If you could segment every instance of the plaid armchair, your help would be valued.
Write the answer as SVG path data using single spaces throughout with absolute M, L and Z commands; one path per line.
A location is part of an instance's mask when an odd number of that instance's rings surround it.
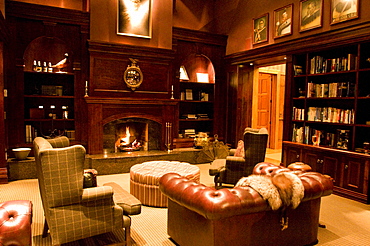
M 236 151 L 234 150 L 229 151 L 232 154 L 226 157 L 226 164 L 209 174 L 215 176 L 214 180 L 216 188 L 222 186 L 222 183 L 235 185 L 241 177 L 245 177 L 250 175 L 253 171 L 254 166 L 259 162 L 263 162 L 265 158 L 268 136 L 267 129 L 263 128 L 260 129 L 246 128 L 244 132 L 244 157 L 238 157 L 232 155 Z
M 68 138 L 64 137 L 48 140 L 40 137 L 34 138 L 34 150 L 41 196 L 46 222 L 44 230 L 48 228 L 50 233 L 53 245 L 58 245 L 69 242 L 120 229 L 125 227 L 126 245 L 130 245 L 130 230 L 131 220 L 129 216 L 124 215 L 122 207 L 116 205 L 113 199 L 113 188 L 110 186 L 95 187 L 83 189 L 85 152 L 85 148 L 80 145 L 68 146 L 69 142 Z

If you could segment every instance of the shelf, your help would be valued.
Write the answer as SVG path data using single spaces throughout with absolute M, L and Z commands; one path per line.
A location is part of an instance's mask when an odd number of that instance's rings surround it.
M 319 73 L 311 74 L 303 75 L 299 75 L 301 77 L 305 77 L 305 76 L 309 77 L 324 76 L 328 75 L 343 74 L 356 73 L 357 70 L 349 70 L 345 71 L 339 71 L 335 72 Z M 294 77 L 298 77 L 298 75 L 296 76 Z
M 192 100 L 181 100 L 178 102 L 185 103 L 213 103 L 213 101 L 206 101 Z
M 51 75 L 61 76 L 66 75 L 73 75 L 71 76 L 75 75 L 73 73 L 65 72 L 44 72 L 28 71 L 26 70 L 23 72 L 28 73 L 36 74 Z
M 49 121 L 61 122 L 65 121 L 66 122 L 72 122 L 75 120 L 73 119 L 24 119 L 25 122 L 51 122 Z
M 194 122 L 209 121 L 213 121 L 213 119 L 179 119 L 179 121 L 184 122 Z
M 53 99 L 73 99 L 76 97 L 72 96 L 56 96 L 40 95 L 24 95 L 24 97 L 29 98 L 38 98 Z

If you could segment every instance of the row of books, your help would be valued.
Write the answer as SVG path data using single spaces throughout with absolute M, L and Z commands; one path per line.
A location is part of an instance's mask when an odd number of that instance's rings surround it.
M 309 107 L 308 109 L 307 116 L 307 120 L 310 121 L 328 122 L 333 123 L 337 123 L 352 124 L 354 123 L 354 119 L 355 113 L 354 109 L 344 109 L 332 107 Z
M 30 125 L 26 125 L 25 138 L 25 142 L 28 143 L 32 143 L 34 138 L 39 137 L 37 136 L 42 136 L 42 132 L 41 135 L 36 128 L 34 126 Z M 55 130 L 54 134 L 67 136 L 70 140 L 75 140 L 75 130 Z
M 354 86 L 352 83 L 348 82 L 344 82 L 322 83 L 317 83 L 309 82 L 308 84 L 307 97 L 310 98 L 334 97 L 350 97 L 354 96 Z
M 310 74 L 327 73 L 332 72 L 347 71 L 354 70 L 356 67 L 356 55 L 348 53 L 347 57 L 339 57 L 337 58 L 327 59 L 321 56 L 315 56 L 311 58 L 310 63 L 311 61 L 310 68 Z
M 195 129 L 185 129 L 184 132 L 184 137 L 187 138 L 195 138 L 196 134 L 196 133 Z
M 330 147 L 348 150 L 349 146 L 350 138 L 350 130 L 338 129 L 334 131 L 320 130 L 308 126 L 302 127 L 304 126 L 298 126 L 294 125 L 293 127 L 292 142 L 302 143 L 310 145 Z
M 305 109 L 301 108 L 293 107 L 293 111 L 292 118 L 294 120 L 304 120 L 305 114 Z
M 209 94 L 201 91 L 198 92 L 198 95 L 193 96 L 193 90 L 191 89 L 185 89 L 185 92 L 181 92 L 180 95 L 180 100 L 194 100 L 205 101 L 209 101 Z

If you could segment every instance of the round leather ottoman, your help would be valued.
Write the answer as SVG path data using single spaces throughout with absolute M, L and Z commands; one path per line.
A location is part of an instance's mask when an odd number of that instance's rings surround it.
M 150 161 L 146 162 L 132 166 L 130 170 L 130 193 L 140 200 L 143 205 L 158 207 L 167 207 L 167 196 L 163 195 L 159 189 L 159 180 L 164 174 L 169 173 L 176 173 L 191 180 L 198 182 L 200 181 L 200 171 L 198 166 L 192 165 L 188 163 L 175 161 Z

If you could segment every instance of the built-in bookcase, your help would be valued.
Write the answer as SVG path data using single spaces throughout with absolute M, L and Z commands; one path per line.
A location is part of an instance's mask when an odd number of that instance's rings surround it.
M 288 90 L 285 110 L 289 110 L 290 118 L 284 120 L 285 138 L 283 144 L 283 161 L 285 165 L 298 161 L 311 165 L 313 170 L 329 175 L 333 178 L 335 187 L 334 191 L 338 194 L 365 202 L 369 202 L 369 164 L 370 120 L 370 42 L 363 42 L 326 49 L 319 49 L 304 53 L 292 55 L 292 73 L 287 86 Z

